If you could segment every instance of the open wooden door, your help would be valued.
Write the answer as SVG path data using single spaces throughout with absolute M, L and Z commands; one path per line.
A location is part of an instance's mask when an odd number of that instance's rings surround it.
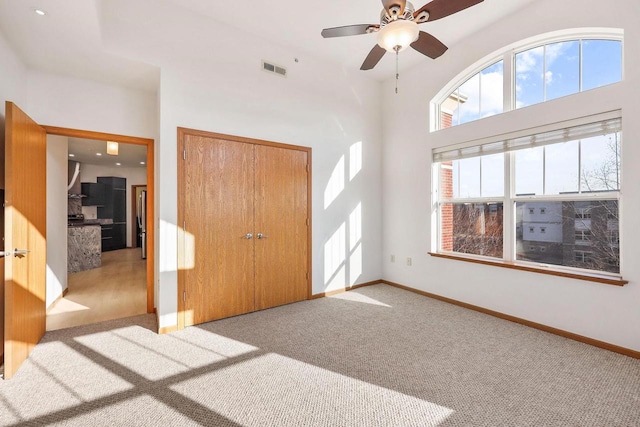
M 45 291 L 46 263 L 46 131 L 11 102 L 6 102 L 5 141 L 5 278 L 5 293 L 4 378 L 11 378 L 45 333 L 46 323 Z

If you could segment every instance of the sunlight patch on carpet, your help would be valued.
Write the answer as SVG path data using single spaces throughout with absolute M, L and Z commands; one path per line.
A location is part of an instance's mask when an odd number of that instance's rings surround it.
M 242 425 L 261 419 L 264 425 L 365 425 L 370 426 L 383 425 L 406 426 L 410 425 L 437 426 L 454 413 L 452 409 L 402 393 L 277 354 L 270 353 L 184 381 L 170 387 L 174 391 L 192 400 L 203 403 L 208 409 Z
M 391 308 L 391 306 L 387 304 L 367 296 L 356 292 L 346 292 L 328 297 L 331 298 L 349 301 L 381 306 Z

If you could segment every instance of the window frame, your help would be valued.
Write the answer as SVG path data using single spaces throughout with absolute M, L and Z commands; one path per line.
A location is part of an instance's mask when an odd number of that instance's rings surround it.
M 442 198 L 441 161 L 432 160 L 432 175 L 435 180 L 433 199 L 435 219 L 432 223 L 435 227 L 432 231 L 436 232 L 435 243 L 436 247 L 428 254 L 435 256 L 456 259 L 529 271 L 538 271 L 543 273 L 594 281 L 610 284 L 621 285 L 628 283 L 622 277 L 623 268 L 622 251 L 622 237 L 620 232 L 622 204 L 621 190 L 570 194 L 530 195 L 515 195 L 515 158 L 517 150 L 504 152 L 504 193 L 502 197 Z M 618 205 L 618 241 L 613 243 L 620 247 L 618 273 L 568 266 L 542 263 L 517 259 L 516 248 L 516 221 L 515 212 L 517 203 L 527 202 L 539 202 L 604 201 L 615 200 Z M 473 254 L 442 250 L 442 229 L 441 206 L 450 203 L 503 203 L 503 258 L 498 258 Z M 621 110 L 594 115 L 555 124 L 557 131 L 576 126 L 576 121 L 583 124 L 614 116 L 622 119 Z M 529 129 L 530 135 L 535 135 L 548 131 L 549 126 L 541 126 L 537 129 Z M 622 127 L 617 131 L 622 135 L 623 131 Z
M 580 85 L 578 93 L 582 93 L 582 45 L 584 40 L 608 40 L 620 42 L 622 54 L 621 61 L 621 80 L 604 86 L 618 83 L 624 80 L 625 69 L 624 62 L 625 58 L 624 51 L 624 30 L 617 28 L 575 28 L 543 34 L 511 44 L 485 57 L 463 71 L 440 90 L 431 102 L 431 109 L 430 132 L 435 132 L 447 129 L 442 127 L 442 105 L 450 95 L 459 90 L 462 85 L 477 74 L 503 60 L 503 110 L 498 115 L 563 98 L 561 97 L 550 100 L 545 99 L 541 102 L 534 104 L 516 108 L 516 55 L 526 51 L 551 44 L 564 42 L 579 41 L 581 59 L 579 72 L 580 76 Z M 477 120 L 450 126 L 455 127 L 487 118 L 481 117 Z

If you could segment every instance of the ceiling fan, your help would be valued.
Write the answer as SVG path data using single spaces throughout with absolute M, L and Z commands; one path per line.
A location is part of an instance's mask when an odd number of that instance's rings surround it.
M 484 0 L 434 0 L 416 11 L 411 3 L 405 0 L 382 0 L 383 8 L 380 17 L 380 24 L 361 24 L 323 29 L 321 35 L 326 38 L 348 36 L 378 32 L 378 43 L 370 52 L 361 66 L 360 70 L 368 70 L 374 68 L 387 51 L 397 53 L 410 46 L 417 51 L 429 57 L 434 59 L 442 55 L 448 48 L 438 38 L 418 29 L 418 24 L 433 21 L 453 14 L 482 2 Z

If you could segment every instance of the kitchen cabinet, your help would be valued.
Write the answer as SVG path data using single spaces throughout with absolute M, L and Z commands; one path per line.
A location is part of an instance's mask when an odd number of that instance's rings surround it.
M 116 177 L 97 177 L 98 183 L 104 185 L 104 202 L 102 206 L 98 206 L 97 211 L 97 215 L 99 219 L 112 219 L 114 223 L 103 227 L 103 251 L 121 249 L 126 248 L 126 178 Z
M 101 183 L 97 183 L 83 182 L 81 185 L 81 194 L 87 197 L 82 198 L 82 206 L 103 206 L 105 202 L 105 195 L 106 185 Z
M 102 252 L 109 251 L 114 249 L 113 244 L 113 224 L 105 224 L 101 226 L 101 246 Z

